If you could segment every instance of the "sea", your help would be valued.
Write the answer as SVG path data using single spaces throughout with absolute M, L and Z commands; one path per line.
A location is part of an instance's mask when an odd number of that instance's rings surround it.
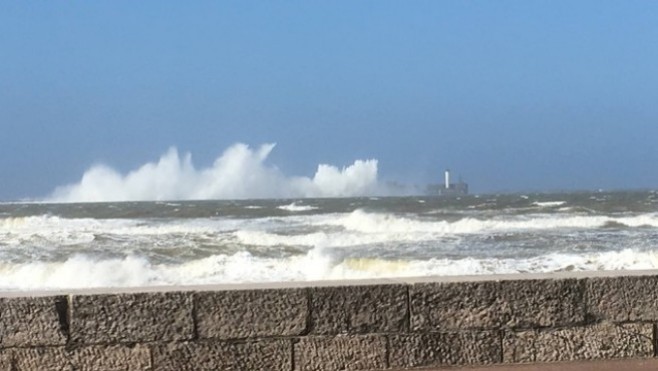
M 365 278 L 497 274 L 541 272 L 652 269 L 658 267 L 658 191 L 598 192 L 477 195 L 448 198 L 426 196 L 301 199 L 278 199 L 201 201 L 79 203 L 0 203 L 0 290 L 13 290 L 213 284 L 256 282 L 333 280 Z

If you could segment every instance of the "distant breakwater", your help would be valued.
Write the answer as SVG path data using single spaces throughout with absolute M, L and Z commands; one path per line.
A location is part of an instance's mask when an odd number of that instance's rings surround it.
M 438 277 L 353 281 L 128 289 L 74 290 L 66 292 L 11 292 L 2 294 L 0 302 L 0 370 L 363 370 L 408 369 L 449 366 L 654 357 L 656 353 L 658 312 L 658 270 L 495 276 Z

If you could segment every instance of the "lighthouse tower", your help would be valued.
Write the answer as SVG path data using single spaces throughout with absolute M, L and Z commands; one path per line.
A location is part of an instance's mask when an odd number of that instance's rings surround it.
M 468 194 L 469 190 L 468 184 L 464 182 L 460 175 L 458 178 L 458 182 L 454 183 L 451 183 L 451 176 L 450 169 L 446 169 L 444 173 L 444 183 L 439 182 L 432 184 L 428 184 L 426 188 L 426 195 L 444 196 L 455 197 L 463 196 Z

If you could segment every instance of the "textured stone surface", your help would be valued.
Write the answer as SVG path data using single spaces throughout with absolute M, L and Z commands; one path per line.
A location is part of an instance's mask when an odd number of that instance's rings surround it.
M 429 283 L 414 284 L 410 287 L 411 329 L 418 332 L 470 329 L 522 328 L 558 326 L 577 324 L 584 322 L 583 287 L 582 282 L 574 279 L 549 280 L 491 281 L 471 282 Z
M 3 350 L 5 351 L 0 351 L 0 371 L 15 371 L 11 368 L 13 367 L 12 365 L 11 350 Z
M 626 277 L 586 278 L 586 293 L 588 313 L 595 318 L 617 322 L 640 321 L 658 321 L 658 276 L 630 276 Z
M 49 348 L 15 349 L 11 352 L 14 362 L 13 371 L 44 370 L 53 371 L 57 370 L 76 371 L 128 371 L 151 370 L 150 350 L 144 346 L 127 347 L 121 346 L 93 346 L 69 350 L 61 347 Z
M 334 337 L 307 337 L 301 338 L 294 344 L 294 362 L 295 370 L 306 371 L 359 370 L 370 370 L 387 368 L 386 355 L 387 342 L 385 337 L 373 335 L 357 336 L 338 336 Z
M 199 337 L 204 338 L 235 339 L 252 337 L 285 336 L 298 335 L 306 331 L 308 312 L 308 296 L 305 289 L 280 289 L 278 290 L 256 290 L 209 292 L 200 292 L 196 294 L 196 306 L 197 326 Z
M 62 345 L 66 343 L 67 337 L 67 298 L 62 296 L 55 297 L 0 298 L 0 343 L 2 347 L 53 345 Z
M 506 333 L 503 340 L 503 362 L 517 363 L 522 362 L 546 362 L 621 358 L 646 357 L 652 357 L 654 353 L 653 346 L 653 324 L 632 324 L 618 325 L 610 323 L 603 323 L 598 325 L 554 330 L 511 332 Z
M 184 340 L 194 338 L 194 328 L 192 310 L 192 294 L 179 292 L 156 293 L 72 296 L 72 311 L 70 328 L 71 338 L 74 342 L 85 344 L 104 343 L 126 343 L 148 341 Z
M 63 296 L 32 298 L 0 298 L 0 349 L 0 371 L 47 370 L 375 370 L 391 368 L 432 367 L 499 363 L 545 362 L 650 357 L 654 355 L 654 324 L 658 319 L 658 276 L 636 276 L 575 279 L 542 280 L 443 282 L 362 286 L 271 289 L 205 292 L 176 292 L 105 295 L 77 295 L 70 298 Z M 600 324 L 584 326 L 590 320 L 604 320 Z M 196 332 L 204 339 L 194 342 Z
M 124 371 L 151 370 L 151 354 L 149 349 L 143 345 L 139 345 L 131 348 L 122 346 L 92 347 L 87 347 L 74 351 L 72 359 L 75 370 L 85 370 Z
M 11 370 L 19 371 L 35 370 L 60 371 L 58 370 L 74 371 L 71 358 L 71 354 L 62 347 L 56 347 L 54 348 L 36 348 L 15 350 L 10 353 L 13 359 L 14 368 Z
M 238 343 L 208 342 L 191 343 L 191 342 L 166 344 L 153 346 L 153 371 L 190 371 L 221 370 L 267 370 L 280 371 L 292 369 L 292 345 L 290 340 L 265 340 L 267 341 Z
M 501 362 L 501 356 L 502 352 L 499 331 L 485 331 L 481 332 L 447 333 L 395 335 L 389 336 L 390 366 L 399 368 L 433 366 L 491 364 Z
M 407 285 L 375 285 L 367 286 L 321 287 L 311 288 L 311 334 L 358 334 L 396 332 L 402 332 L 407 330 L 408 324 Z

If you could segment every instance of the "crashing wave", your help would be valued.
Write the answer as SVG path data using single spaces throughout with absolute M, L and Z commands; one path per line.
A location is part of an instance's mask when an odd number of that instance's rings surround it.
M 377 160 L 356 160 L 352 165 L 341 168 L 321 163 L 313 177 L 295 176 L 286 176 L 276 167 L 265 163 L 275 144 L 264 144 L 255 150 L 244 144 L 239 143 L 230 147 L 207 168 L 197 169 L 192 162 L 191 153 L 180 156 L 176 148 L 171 148 L 156 162 L 150 162 L 126 174 L 122 174 L 106 165 L 96 165 L 87 170 L 78 183 L 57 188 L 46 201 L 53 202 L 88 202 L 222 199 L 326 197 L 350 197 L 377 194 L 379 189 L 377 178 Z

